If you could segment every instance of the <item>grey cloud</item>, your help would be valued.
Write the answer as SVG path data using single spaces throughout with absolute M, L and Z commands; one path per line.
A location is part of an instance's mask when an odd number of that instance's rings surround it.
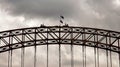
M 57 17 L 61 14 L 68 18 L 68 20 L 72 20 L 76 23 L 74 23 L 70 21 L 68 21 L 70 25 L 78 25 L 92 27 L 104 28 L 106 29 L 119 30 L 120 28 L 119 29 L 120 22 L 119 24 L 120 15 L 120 11 L 119 7 L 116 9 L 114 4 L 113 3 L 114 0 L 3 0 L 5 1 L 1 0 L 0 0 L 2 5 L 6 6 L 7 9 L 6 10 L 12 15 L 22 15 L 29 18 L 41 18 L 45 19 L 47 18 L 52 19 L 50 18 L 54 19 L 59 18 Z M 52 22 L 51 24 L 57 21 L 51 20 Z M 113 27 L 114 25 L 114 29 Z
M 67 15 L 65 16 L 72 15 L 74 12 L 74 10 L 76 6 L 75 5 L 74 0 L 4 0 L 6 1 L 2 1 L 7 5 L 9 5 L 5 7 L 12 6 L 8 9 L 11 14 L 16 15 L 23 15 L 29 17 L 45 17 L 50 18 L 58 16 L 61 14 Z
M 119 25 L 120 27 L 120 21 L 119 23 L 120 19 L 120 8 L 119 10 L 120 7 L 116 8 L 115 4 L 112 4 L 114 3 L 112 2 L 116 0 L 114 0 L 91 0 L 87 1 L 89 5 L 90 5 L 93 10 L 99 13 L 104 15 L 106 17 L 100 21 L 105 23 L 102 25 L 106 24 L 106 26 L 109 26 L 109 29 L 118 30 L 120 29 Z M 113 26 L 114 26 L 114 27 L 113 28 Z

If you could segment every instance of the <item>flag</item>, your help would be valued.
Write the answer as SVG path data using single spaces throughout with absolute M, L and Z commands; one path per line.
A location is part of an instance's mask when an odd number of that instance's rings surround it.
M 61 15 L 60 18 L 64 19 L 64 16 Z
M 61 23 L 64 23 L 62 22 L 64 21 L 60 20 Z

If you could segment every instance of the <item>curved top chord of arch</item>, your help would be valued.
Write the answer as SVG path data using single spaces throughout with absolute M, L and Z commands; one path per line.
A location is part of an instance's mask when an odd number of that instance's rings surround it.
M 118 32 L 107 30 L 93 28 L 81 27 L 65 26 L 43 26 L 39 27 L 35 27 L 27 28 L 17 29 L 5 31 L 0 32 L 0 53 L 5 52 L 11 50 L 17 49 L 19 48 L 33 46 L 38 45 L 55 44 L 69 44 L 80 45 L 92 47 L 108 50 L 119 53 L 120 51 L 120 32 Z

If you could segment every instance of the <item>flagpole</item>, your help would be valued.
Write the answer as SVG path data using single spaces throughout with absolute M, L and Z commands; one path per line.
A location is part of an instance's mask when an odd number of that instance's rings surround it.
M 60 15 L 60 25 L 59 23 L 60 27 L 62 23 L 63 25 L 63 22 L 64 16 Z

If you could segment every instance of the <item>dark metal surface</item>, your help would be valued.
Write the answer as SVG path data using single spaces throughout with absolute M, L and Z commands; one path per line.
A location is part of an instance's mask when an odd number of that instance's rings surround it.
M 16 49 L 21 48 L 32 46 L 42 45 L 46 45 L 47 43 L 47 45 L 62 44 L 69 45 L 67 44 L 74 45 L 80 45 L 92 47 L 103 49 L 119 53 L 120 51 L 119 43 L 120 39 L 120 32 L 118 32 L 107 30 L 92 28 L 81 27 L 65 26 L 42 26 L 38 27 L 35 27 L 19 29 L 4 31 L 0 32 L 0 53 Z

